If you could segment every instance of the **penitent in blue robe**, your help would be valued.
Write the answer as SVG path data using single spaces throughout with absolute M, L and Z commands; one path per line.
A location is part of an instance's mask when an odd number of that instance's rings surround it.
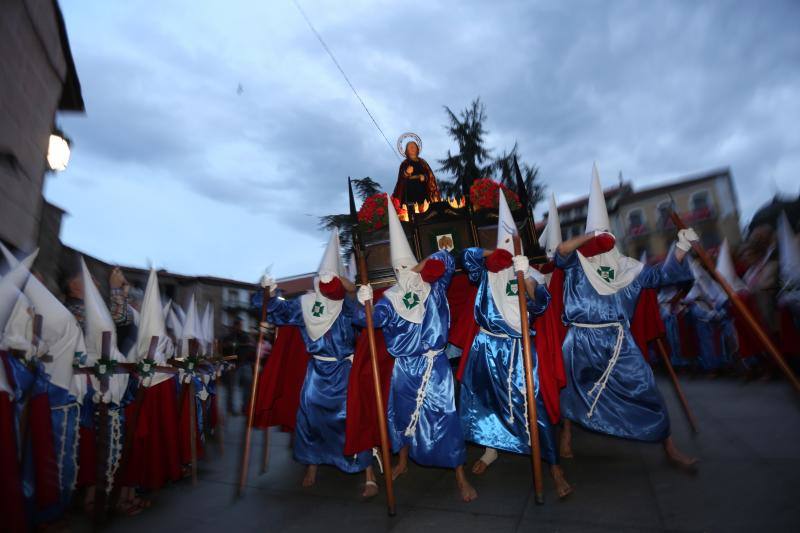
M 661 395 L 657 388 L 652 371 L 634 341 L 629 326 L 641 290 L 692 280 L 692 275 L 687 261 L 679 262 L 671 254 L 665 263 L 655 266 L 645 266 L 636 278 L 626 287 L 611 295 L 600 295 L 593 287 L 584 272 L 576 252 L 566 256 L 556 255 L 556 266 L 565 270 L 564 291 L 564 322 L 571 325 L 576 323 L 601 325 L 618 323 L 622 326 L 623 336 L 620 354 L 605 387 L 598 394 L 589 394 L 609 365 L 618 335 L 618 328 L 611 326 L 592 329 L 573 325 L 569 328 L 563 347 L 567 384 L 561 394 L 561 407 L 563 416 L 591 430 L 614 436 L 649 442 L 660 442 L 670 435 L 669 417 Z M 589 415 L 592 406 L 597 398 L 594 411 Z
M 461 383 L 459 412 L 465 439 L 484 446 L 521 454 L 530 454 L 526 388 L 521 334 L 507 324 L 494 301 L 481 248 L 469 248 L 464 252 L 463 263 L 471 282 L 479 284 L 474 307 L 475 320 L 481 329 L 473 341 Z M 557 464 L 558 458 L 554 431 L 539 393 L 538 367 L 533 337 L 531 335 L 530 343 L 534 366 L 533 372 L 537 405 L 537 420 L 542 459 L 551 464 Z M 530 319 L 543 314 L 550 301 L 550 294 L 544 286 L 537 285 L 534 300 L 527 298 L 527 309 Z M 509 383 L 509 369 L 511 369 L 511 378 Z
M 268 321 L 279 326 L 295 326 L 299 328 L 308 352 L 311 356 L 302 389 L 296 424 L 294 443 L 294 456 L 297 461 L 307 465 L 327 464 L 332 465 L 347 473 L 361 472 L 369 466 L 372 458 L 370 449 L 352 456 L 344 456 L 347 389 L 355 343 L 355 335 L 352 322 L 354 304 L 351 299 L 346 299 L 340 314 L 325 334 L 316 340 L 311 340 L 306 331 L 299 299 L 287 300 L 272 297 L 268 305 Z M 336 361 L 324 361 L 314 357 L 336 358 Z
M 454 258 L 448 253 L 440 250 L 429 257 L 442 261 L 445 266 L 445 274 L 431 284 L 431 290 L 425 302 L 425 314 L 421 324 L 409 322 L 398 314 L 388 299 L 382 298 L 375 304 L 373 314 L 375 328 L 382 328 L 388 351 L 395 359 L 388 404 L 388 426 L 394 452 L 408 445 L 410 458 L 420 465 L 453 468 L 462 465 L 465 460 L 465 447 L 462 429 L 455 405 L 453 375 L 445 352 L 450 322 L 450 313 L 446 295 L 455 267 Z M 417 397 L 425 375 L 429 357 L 432 357 L 432 367 L 413 436 L 405 435 L 417 406 Z M 367 323 L 364 308 L 360 305 L 353 321 L 363 327 Z
M 15 386 L 16 405 L 21 410 L 24 397 L 30 398 L 42 394 L 47 394 L 50 406 L 51 420 L 58 472 L 60 495 L 60 502 L 45 509 L 35 509 L 34 522 L 46 522 L 56 519 L 68 510 L 77 479 L 78 436 L 80 419 L 80 407 L 76 398 L 65 389 L 50 383 L 42 362 L 37 362 L 36 369 L 33 373 L 28 366 L 15 357 L 8 357 L 9 365 Z M 33 461 L 45 459 L 34 457 L 29 448 L 26 458 L 26 464 L 22 465 L 23 473 L 23 490 L 31 512 L 34 512 L 35 478 Z M 29 441 L 25 446 L 31 446 Z

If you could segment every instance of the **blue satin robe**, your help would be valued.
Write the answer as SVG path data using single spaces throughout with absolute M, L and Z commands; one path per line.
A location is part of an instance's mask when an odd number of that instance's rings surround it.
M 669 347 L 671 364 L 676 368 L 684 368 L 689 366 L 689 362 L 681 352 L 680 332 L 679 329 L 678 316 L 670 311 L 667 306 L 660 305 L 660 312 L 663 324 L 664 324 L 667 343 Z
M 723 345 L 721 336 L 715 343 L 714 335 L 719 336 L 721 332 L 718 328 L 718 315 L 714 309 L 710 309 L 704 304 L 692 303 L 689 307 L 689 316 L 692 320 L 696 332 L 698 343 L 698 362 L 702 370 L 707 371 L 714 371 L 719 369 L 723 364 L 723 356 L 721 349 Z
M 57 464 L 59 471 L 60 502 L 45 509 L 34 509 L 33 497 L 35 493 L 34 470 L 33 461 L 41 459 L 33 457 L 30 447 L 30 442 L 23 444 L 29 448 L 26 454 L 27 463 L 22 466 L 23 490 L 35 523 L 51 521 L 62 515 L 69 508 L 77 475 L 78 434 L 80 419 L 80 408 L 76 398 L 65 389 L 52 384 L 48 379 L 42 363 L 37 363 L 37 370 L 33 372 L 19 360 L 9 355 L 10 367 L 14 384 L 16 405 L 21 411 L 25 396 L 29 398 L 43 393 L 47 394 L 51 410 L 51 419 Z M 16 414 L 18 421 L 20 413 Z
M 618 330 L 614 327 L 590 329 L 571 326 L 564 341 L 563 350 L 567 384 L 561 394 L 562 415 L 588 429 L 613 436 L 648 442 L 660 442 L 670 435 L 669 417 L 660 393 L 657 388 L 651 368 L 643 357 L 632 336 L 629 326 L 641 290 L 692 280 L 692 275 L 687 261 L 678 262 L 672 254 L 662 265 L 644 267 L 636 279 L 623 289 L 612 295 L 601 295 L 594 289 L 584 273 L 575 251 L 566 257 L 556 254 L 556 266 L 565 270 L 564 293 L 564 323 L 604 324 L 621 321 L 624 333 L 621 352 L 605 388 L 601 393 L 591 419 L 588 414 L 595 397 L 588 394 L 604 372 L 612 356 Z
M 465 439 L 478 444 L 501 450 L 523 454 L 530 454 L 526 406 L 526 386 L 521 335 L 506 323 L 494 301 L 481 248 L 470 248 L 464 251 L 463 264 L 471 282 L 479 284 L 474 307 L 475 319 L 481 329 L 473 341 L 461 383 L 459 411 Z M 558 464 L 558 458 L 554 429 L 549 419 L 539 392 L 538 365 L 533 336 L 531 334 L 530 343 L 534 366 L 533 372 L 537 407 L 537 420 L 542 459 L 551 464 Z M 534 300 L 527 298 L 527 309 L 530 319 L 541 315 L 550 303 L 550 295 L 546 287 L 537 284 Z M 513 357 L 511 405 L 509 410 L 508 378 L 510 362 Z
M 386 298 L 381 298 L 374 306 L 373 316 L 375 328 L 382 328 L 388 351 L 395 359 L 388 402 L 388 427 L 394 452 L 409 445 L 409 457 L 417 463 L 426 466 L 454 468 L 464 463 L 466 455 L 463 433 L 455 404 L 453 375 L 445 352 L 450 322 L 450 313 L 446 293 L 455 269 L 454 259 L 449 253 L 442 251 L 430 255 L 445 264 L 445 274 L 431 284 L 431 291 L 425 302 L 425 315 L 421 324 L 412 323 L 402 318 Z M 427 364 L 425 352 L 438 351 L 434 358 L 432 371 L 414 435 L 410 437 L 404 433 L 416 408 L 417 392 L 421 385 Z M 366 315 L 363 307 L 359 305 L 353 322 L 363 328 L 366 324 Z
M 341 312 L 328 331 L 320 338 L 313 340 L 307 335 L 299 299 L 287 300 L 272 298 L 268 305 L 268 321 L 279 326 L 295 326 L 299 328 L 307 350 L 311 357 L 302 389 L 296 423 L 294 443 L 294 457 L 299 462 L 307 465 L 330 464 L 347 473 L 361 472 L 370 465 L 372 457 L 370 449 L 350 456 L 344 456 L 347 391 L 352 362 L 347 358 L 354 353 L 355 335 L 352 320 L 354 304 L 352 299 L 346 298 Z M 334 357 L 337 361 L 323 361 L 315 359 L 314 355 L 325 357 Z

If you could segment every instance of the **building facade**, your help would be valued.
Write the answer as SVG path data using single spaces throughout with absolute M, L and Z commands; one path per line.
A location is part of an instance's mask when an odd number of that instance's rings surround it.
M 678 233 L 669 214 L 675 210 L 684 222 L 696 229 L 704 246 L 709 249 L 716 249 L 726 237 L 732 246 L 736 247 L 741 239 L 741 233 L 738 204 L 730 169 L 723 168 L 680 178 L 659 186 L 635 190 L 632 184 L 627 182 L 604 191 L 612 231 L 616 236 L 619 249 L 628 256 L 638 258 L 645 254 L 652 260 L 664 257 Z M 588 197 L 584 197 L 558 206 L 563 240 L 584 234 Z M 545 227 L 546 217 L 536 225 L 540 232 Z
M 50 135 L 55 131 L 57 112 L 84 112 L 84 104 L 60 8 L 55 0 L 4 0 L 0 5 L 0 107 L 0 239 L 12 248 L 29 252 L 38 246 L 41 223 L 46 212 L 42 193 L 47 166 L 46 159 Z M 40 257 L 42 264 L 48 259 Z

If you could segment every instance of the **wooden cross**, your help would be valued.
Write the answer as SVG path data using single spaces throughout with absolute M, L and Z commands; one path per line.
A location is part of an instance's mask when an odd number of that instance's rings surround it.
M 195 400 L 195 395 L 194 374 L 200 363 L 197 357 L 199 346 L 197 339 L 188 339 L 188 349 L 189 355 L 185 360 L 169 359 L 168 364 L 178 369 L 182 369 L 188 373 L 189 377 L 188 382 L 181 383 L 181 392 L 179 402 L 179 417 L 182 412 L 183 402 L 188 399 L 189 403 L 189 429 L 192 485 L 197 485 L 197 445 L 196 441 L 197 419 Z

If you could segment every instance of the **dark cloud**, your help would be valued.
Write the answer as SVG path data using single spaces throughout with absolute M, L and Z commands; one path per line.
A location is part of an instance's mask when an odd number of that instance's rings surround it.
M 444 104 L 458 111 L 479 95 L 487 105 L 491 145 L 499 152 L 518 142 L 525 160 L 539 165 L 546 184 L 563 199 L 585 193 L 592 161 L 597 161 L 605 181 L 612 182 L 619 171 L 639 185 L 713 167 L 732 166 L 744 215 L 749 216 L 777 187 L 796 190 L 796 176 L 800 170 L 800 101 L 800 34 L 795 28 L 800 9 L 797 2 L 457 2 L 301 2 L 392 142 L 401 131 L 416 131 L 424 138 L 424 156 L 433 163 L 452 147 L 442 127 Z M 87 103 L 88 116 L 63 120 L 76 142 L 76 164 L 85 162 L 79 173 L 82 183 L 105 171 L 135 177 L 157 194 L 164 179 L 184 188 L 188 198 L 200 197 L 260 218 L 264 225 L 292 229 L 320 240 L 315 216 L 346 210 L 345 177 L 372 176 L 389 189 L 393 185 L 397 161 L 291 3 L 131 3 L 65 4 L 63 8 Z M 77 183 L 51 191 L 66 208 L 81 189 Z M 193 207 L 188 200 L 173 202 L 178 214 Z M 318 249 L 305 252 L 310 269 L 315 265 Z M 741 194 L 755 185 L 755 194 Z

